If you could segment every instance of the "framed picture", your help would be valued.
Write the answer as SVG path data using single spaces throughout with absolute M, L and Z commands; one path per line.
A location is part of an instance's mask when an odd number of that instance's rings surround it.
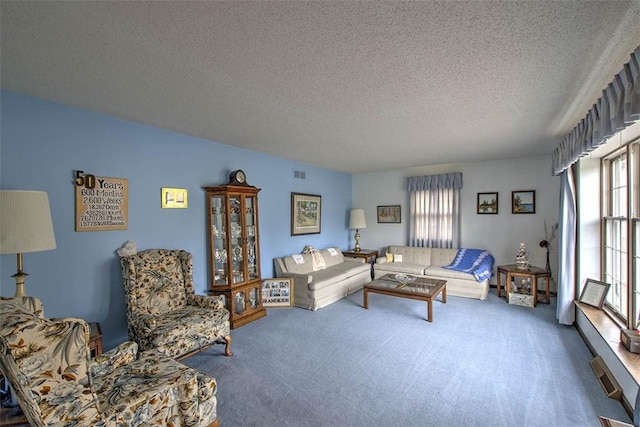
M 535 190 L 527 190 L 525 191 L 512 191 L 512 214 L 535 214 Z
M 477 214 L 498 214 L 498 192 L 485 192 L 483 193 L 477 193 Z
M 586 279 L 584 287 L 579 298 L 579 302 L 581 302 L 598 308 L 602 308 L 606 295 L 611 284 L 604 282 L 599 281 L 592 279 Z
M 321 196 L 308 194 L 296 193 L 291 192 L 291 235 L 319 234 L 321 230 Z
M 264 307 L 280 308 L 287 307 L 291 307 L 293 304 L 293 279 L 289 278 L 277 278 L 275 279 L 265 279 L 262 283 L 262 301 Z
M 385 206 L 377 206 L 377 223 L 401 223 L 401 205 L 387 205 Z
M 188 193 L 187 189 L 183 188 L 161 188 L 161 208 L 188 208 Z

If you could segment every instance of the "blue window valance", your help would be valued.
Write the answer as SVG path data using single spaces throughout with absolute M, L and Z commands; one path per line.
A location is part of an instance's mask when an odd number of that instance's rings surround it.
M 553 175 L 558 175 L 570 166 L 580 158 L 604 143 L 612 136 L 640 118 L 640 45 L 631 55 L 631 59 L 602 92 L 601 96 L 583 118 L 555 149 L 552 160 Z
M 455 188 L 457 189 L 462 188 L 462 173 L 456 172 L 458 173 L 450 173 L 442 174 L 411 177 L 408 178 L 408 191 L 412 192 L 438 189 L 449 188 Z

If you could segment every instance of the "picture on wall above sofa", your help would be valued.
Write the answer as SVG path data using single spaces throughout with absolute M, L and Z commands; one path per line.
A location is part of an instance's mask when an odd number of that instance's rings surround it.
M 377 223 L 401 223 L 401 205 L 386 205 L 384 206 L 377 206 Z
M 498 192 L 484 192 L 482 193 L 477 193 L 477 214 L 498 214 Z
M 321 230 L 321 196 L 315 195 L 291 192 L 291 235 L 319 234 Z
M 535 214 L 535 190 L 527 190 L 525 191 L 512 191 L 512 214 Z

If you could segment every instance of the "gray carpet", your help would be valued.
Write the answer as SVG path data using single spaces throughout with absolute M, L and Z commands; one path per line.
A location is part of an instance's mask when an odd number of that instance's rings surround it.
M 447 304 L 434 301 L 434 323 L 425 321 L 426 306 L 423 302 L 370 294 L 369 310 L 362 309 L 362 291 L 315 312 L 297 308 L 268 310 L 267 317 L 232 331 L 234 357 L 223 356 L 223 347 L 218 345 L 184 360 L 186 364 L 214 376 L 218 382 L 218 415 L 222 426 L 580 426 L 599 426 L 598 414 L 631 423 L 620 402 L 607 398 L 596 379 L 589 364 L 592 356 L 575 328 L 555 323 L 555 298 L 551 305 L 541 304 L 536 309 L 509 305 L 492 290 L 486 301 L 449 297 Z

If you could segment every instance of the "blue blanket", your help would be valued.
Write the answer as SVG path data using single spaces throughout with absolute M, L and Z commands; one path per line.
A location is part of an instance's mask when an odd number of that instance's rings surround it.
M 459 249 L 454 259 L 449 266 L 443 266 L 445 268 L 472 274 L 478 282 L 481 282 L 492 277 L 493 275 L 493 268 L 494 258 L 489 251 L 474 249 Z

